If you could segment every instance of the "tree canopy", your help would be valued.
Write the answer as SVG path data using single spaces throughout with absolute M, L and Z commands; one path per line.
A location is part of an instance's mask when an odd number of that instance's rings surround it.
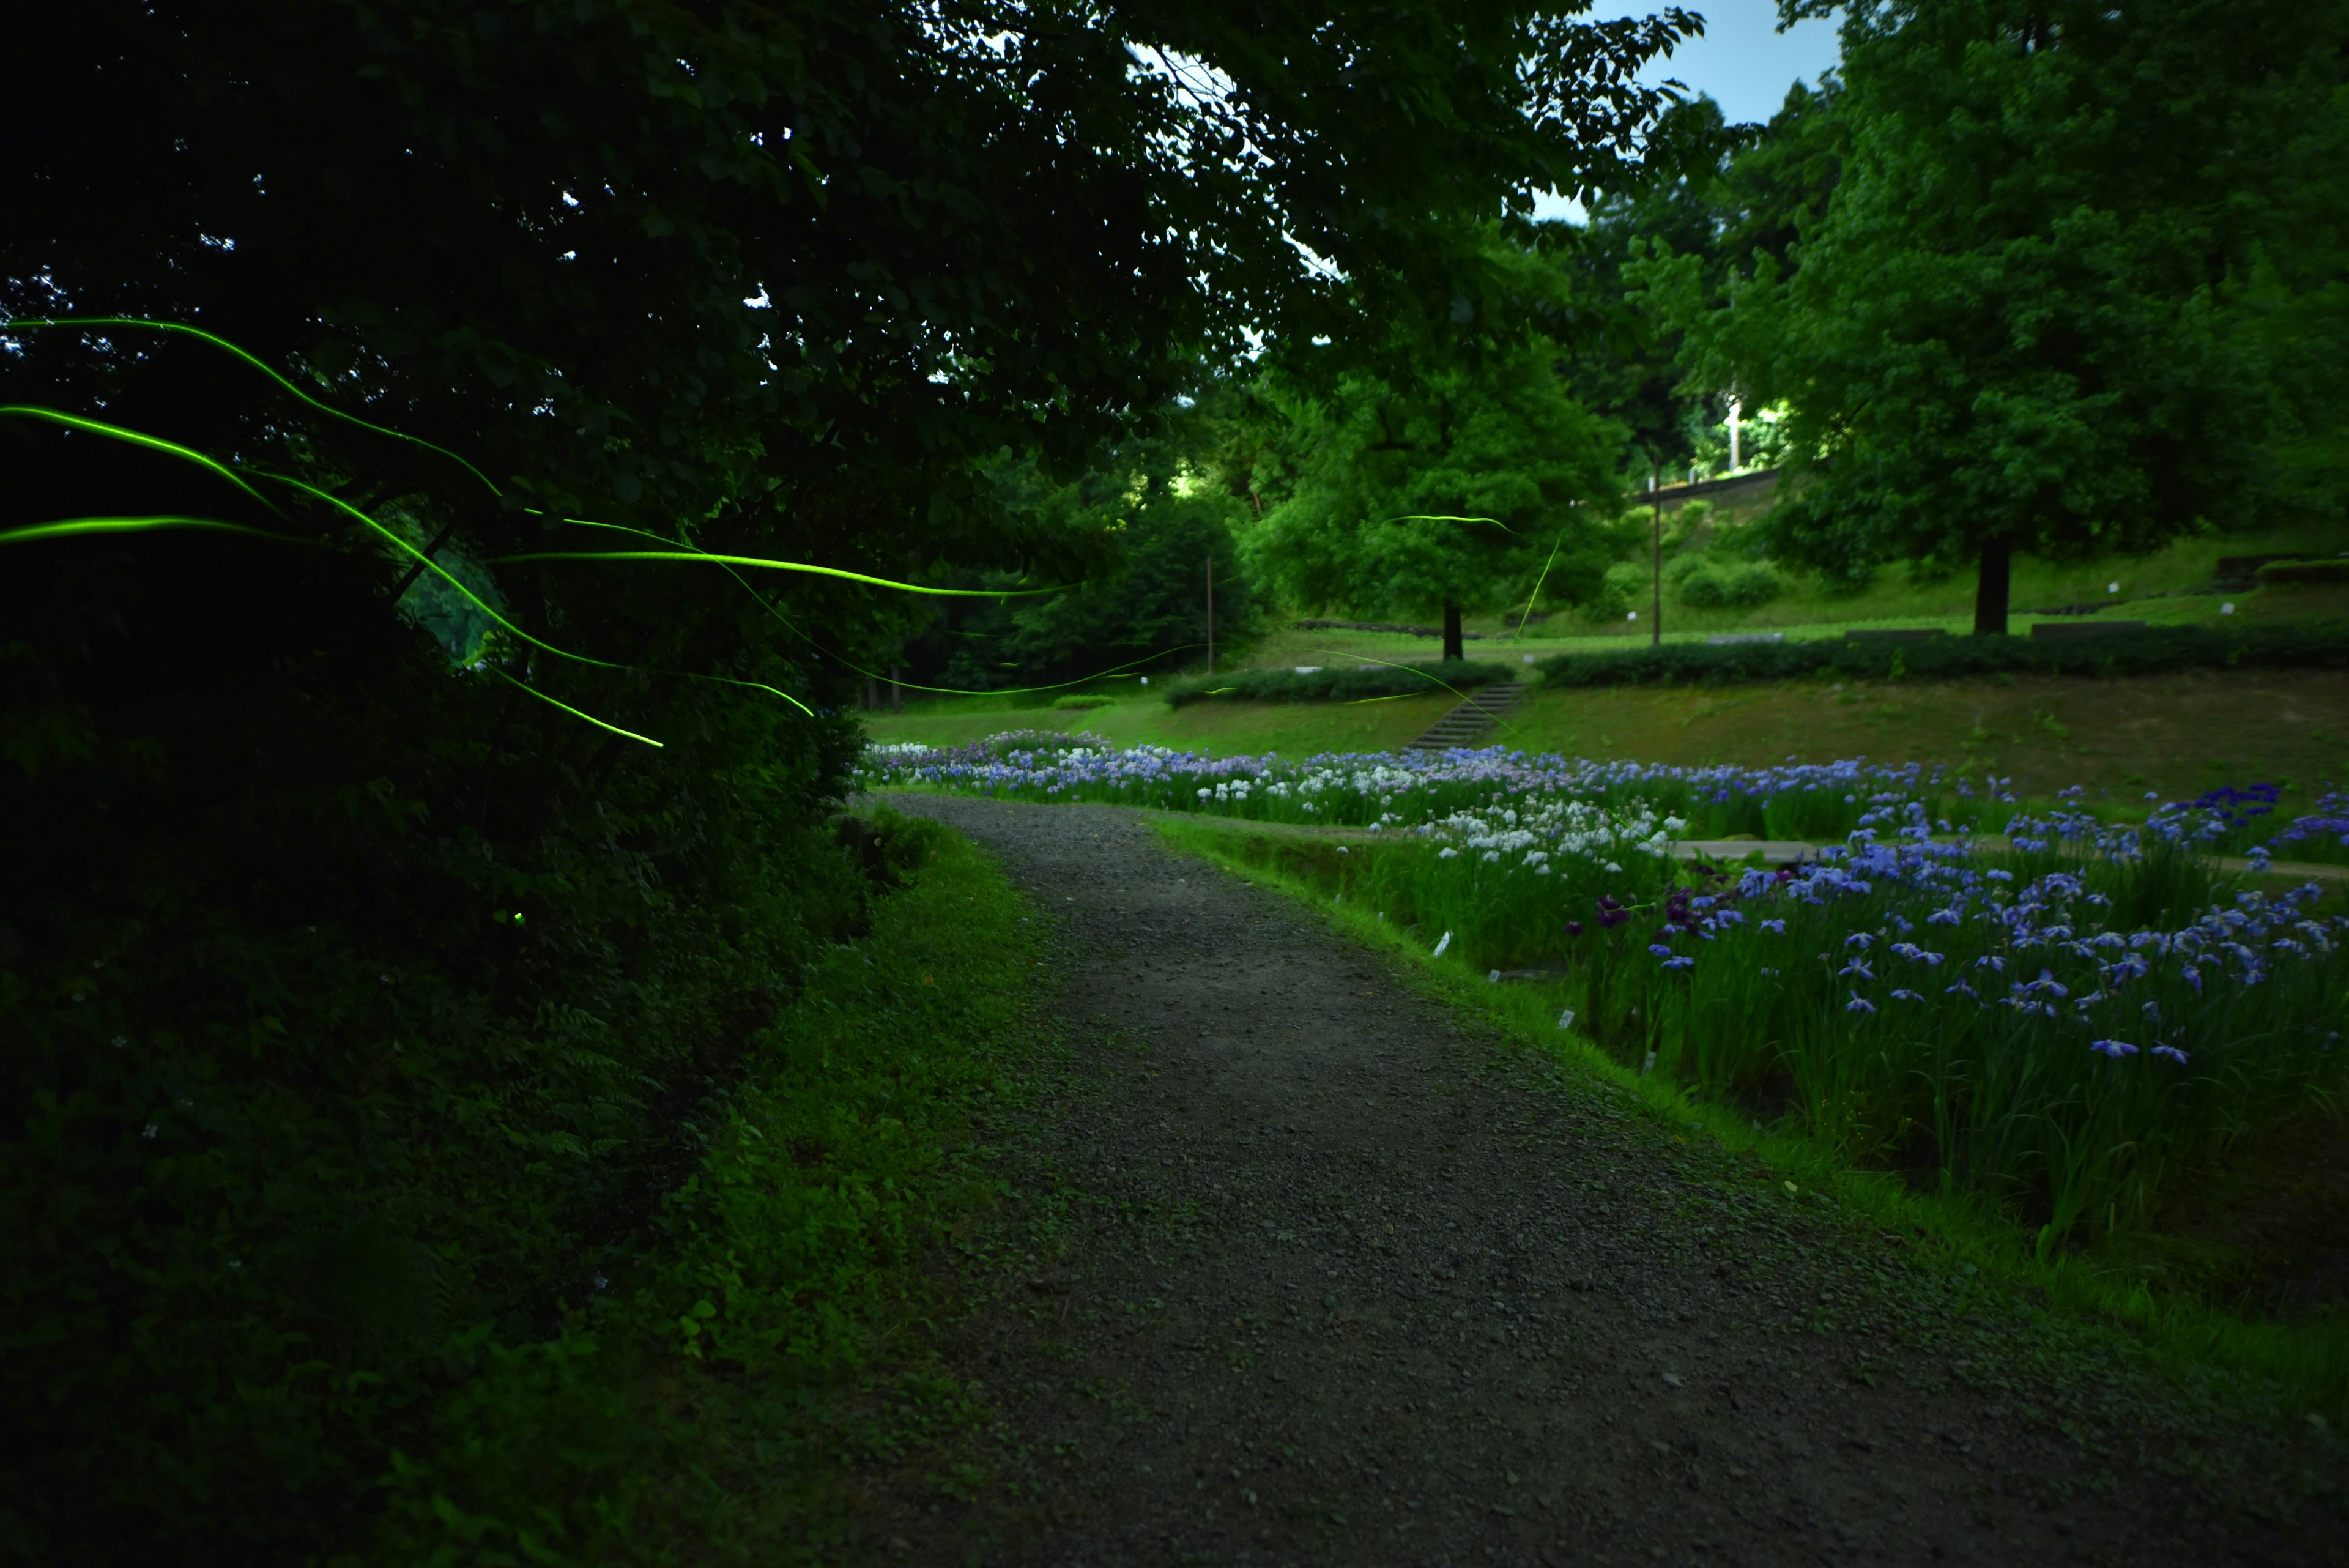
M 1595 593 L 1614 547 L 1621 431 L 1568 397 L 1555 368 L 1556 348 L 1539 340 L 1513 352 L 1402 378 L 1351 374 L 1327 394 L 1288 399 L 1295 464 L 1292 492 L 1242 536 L 1250 566 L 1297 602 L 1371 615 L 1443 616 L 1445 659 L 1461 658 L 1461 614 L 1532 599 L 1537 588 L 1569 603 Z
M 0 182 L 0 1095 L 16 1118 L 0 1151 L 7 1334 L 0 1403 L 23 1459 L 0 1477 L 0 1529 L 18 1550 L 55 1562 L 356 1560 L 387 1507 L 461 1557 L 535 1552 L 604 1494 L 552 1480 L 530 1518 L 461 1517 L 409 1458 L 464 1444 L 482 1377 L 568 1379 L 726 1108 L 741 1061 L 814 964 L 860 929 L 868 885 L 831 834 L 861 738 L 838 709 L 932 599 L 857 580 L 1056 587 L 1115 571 L 1093 514 L 1020 504 L 998 482 L 1009 463 L 1061 485 L 1257 337 L 1332 340 L 1331 376 L 1425 325 L 1479 319 L 1495 280 L 1476 230 L 1536 191 L 1619 178 L 1659 99 L 1636 71 L 1687 19 L 1580 25 L 1526 0 L 1070 4 L 1031 0 L 96 0 L 33 9 L 12 26 Z
M 2266 337 L 2248 310 L 2257 279 L 2304 271 L 2306 210 L 2342 202 L 2342 161 L 2306 157 L 2309 140 L 2338 140 L 2347 7 L 2281 4 L 2127 5 L 2018 0 L 1899 0 L 1847 16 L 1841 84 L 1813 141 L 1841 171 L 1823 212 L 1800 216 L 1785 261 L 1764 249 L 1722 289 L 1708 286 L 1702 257 L 1682 254 L 1642 274 L 1664 316 L 1687 332 L 1682 364 L 1693 379 L 1790 403 L 1798 480 L 1772 518 L 1781 556 L 1847 577 L 1903 557 L 1937 570 L 1973 562 L 1981 573 L 1976 630 L 2004 630 L 2007 560 L 2018 549 L 2053 556 L 2147 548 L 2180 533 L 2246 519 L 2271 491 L 2261 450 L 2286 417 Z

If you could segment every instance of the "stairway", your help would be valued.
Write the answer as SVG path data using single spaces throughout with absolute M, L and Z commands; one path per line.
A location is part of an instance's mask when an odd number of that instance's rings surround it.
M 1435 752 L 1471 745 L 1498 720 L 1517 706 L 1528 689 L 1524 681 L 1507 681 L 1483 687 L 1444 715 L 1436 724 L 1404 748 L 1411 751 Z

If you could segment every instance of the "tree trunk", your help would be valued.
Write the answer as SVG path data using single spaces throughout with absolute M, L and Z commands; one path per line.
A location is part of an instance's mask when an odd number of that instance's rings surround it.
M 1443 636 L 1443 658 L 1447 660 L 1458 660 L 1464 659 L 1464 643 L 1461 608 L 1454 603 L 1447 602 L 1444 607 Z
M 1973 632 L 1975 636 L 2001 636 L 2007 635 L 2011 571 L 2011 543 L 2002 537 L 1983 543 L 1980 557 Z

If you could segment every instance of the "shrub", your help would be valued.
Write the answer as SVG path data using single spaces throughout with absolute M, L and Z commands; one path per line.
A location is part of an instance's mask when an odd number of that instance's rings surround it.
M 1341 701 L 1467 688 L 1510 679 L 1513 673 L 1506 665 L 1453 659 L 1424 665 L 1369 665 L 1304 671 L 1290 670 L 1249 670 L 1173 688 L 1166 692 L 1166 701 L 1175 708 L 1213 698 L 1265 701 Z
M 1693 577 L 1712 575 L 1712 563 L 1702 552 L 1683 552 L 1667 562 L 1663 567 L 1666 583 L 1678 588 Z
M 1775 572 L 1764 565 L 1747 565 L 1723 573 L 1702 570 L 1687 575 L 1680 584 L 1680 596 L 1683 603 L 1694 608 L 1754 608 L 1769 603 L 1780 595 L 1783 586 Z
M 2282 587 L 2318 586 L 2335 586 L 2349 584 L 2349 558 L 2329 558 L 2312 560 L 2272 562 L 2260 567 L 2257 576 L 2262 585 Z
M 1052 709 L 1059 711 L 1087 711 L 1112 705 L 1116 700 L 1112 696 L 1101 693 L 1064 694 L 1050 704 Z

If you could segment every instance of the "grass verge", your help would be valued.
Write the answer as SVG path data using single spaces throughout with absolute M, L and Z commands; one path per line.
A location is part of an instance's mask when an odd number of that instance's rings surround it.
M 2336 1311 L 2296 1323 L 2261 1322 L 2187 1293 L 2153 1289 L 2125 1250 L 2100 1249 L 2039 1259 L 2022 1228 L 1982 1200 L 1913 1191 L 1896 1174 L 1854 1168 L 1798 1132 L 1762 1127 L 1741 1110 L 1689 1095 L 1661 1076 L 1641 1075 L 1578 1033 L 1559 1027 L 1563 987 L 1526 981 L 1495 985 L 1460 961 L 1431 958 L 1425 946 L 1369 908 L 1338 901 L 1313 871 L 1311 857 L 1247 825 L 1164 818 L 1157 829 L 1172 845 L 1311 906 L 1352 939 L 1399 958 L 1426 992 L 1593 1080 L 1629 1106 L 1681 1132 L 1710 1137 L 1728 1150 L 1766 1165 L 1791 1203 L 1830 1203 L 1889 1231 L 1931 1241 L 1945 1272 L 1953 1269 L 2071 1316 L 2120 1327 L 2141 1342 L 2168 1376 L 2206 1381 L 2213 1369 L 2267 1383 L 2252 1402 L 2299 1419 L 2338 1421 L 2349 1406 L 2349 1318 Z
M 856 1555 L 866 1530 L 847 1473 L 931 1445 L 977 1417 L 972 1397 L 934 1365 L 931 1327 L 947 1301 L 926 1262 L 936 1244 L 998 1199 L 970 1132 L 989 1107 L 1024 1096 L 1025 1015 L 1042 950 L 1040 925 L 993 862 L 961 836 L 883 808 L 872 817 L 903 890 L 875 901 L 870 935 L 830 952 L 761 1038 L 732 1096 L 713 1101 L 699 1168 L 667 1199 L 660 1228 L 621 1278 L 601 1279 L 584 1300 L 549 1303 L 546 1337 L 486 1361 L 437 1411 L 432 1449 L 398 1460 L 375 1560 L 407 1564 L 807 1563 Z

